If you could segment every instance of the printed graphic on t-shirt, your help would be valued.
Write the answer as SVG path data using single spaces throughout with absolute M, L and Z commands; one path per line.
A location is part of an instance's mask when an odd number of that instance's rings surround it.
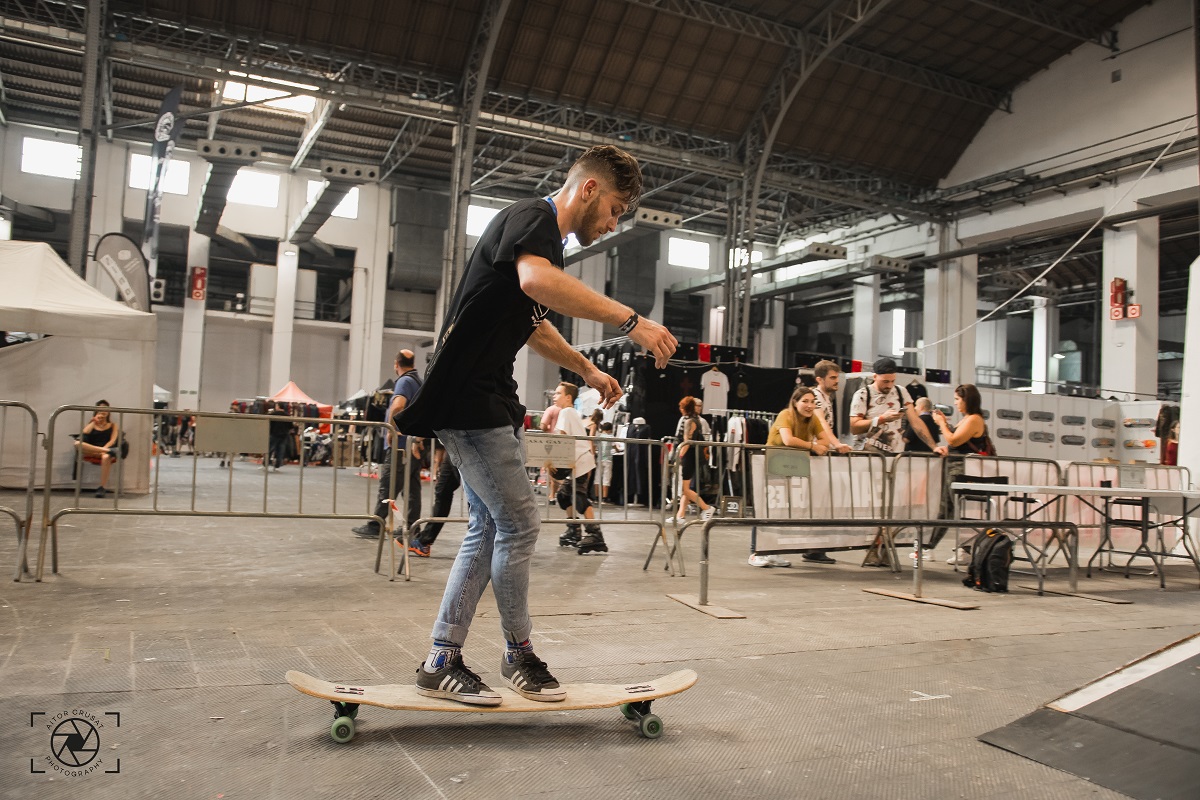
M 895 387 L 885 394 L 878 391 L 869 384 L 859 389 L 855 394 L 850 407 L 850 418 L 862 416 L 870 420 L 893 411 L 903 411 L 911 401 L 903 387 Z M 904 446 L 902 435 L 903 417 L 894 421 L 876 426 L 864 434 L 857 435 L 855 439 L 855 449 L 862 449 L 864 445 L 869 444 L 881 450 L 896 453 L 903 452 Z
M 702 401 L 707 414 L 719 409 L 726 409 L 728 404 L 729 384 L 728 376 L 716 369 L 712 369 L 704 373 L 701 382 L 703 393 Z

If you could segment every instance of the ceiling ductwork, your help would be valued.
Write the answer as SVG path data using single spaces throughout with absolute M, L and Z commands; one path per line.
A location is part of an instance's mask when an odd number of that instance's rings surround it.
M 210 162 L 210 168 L 205 183 L 194 228 L 197 233 L 211 237 L 215 236 L 226 204 L 230 187 L 239 169 L 254 163 L 261 158 L 261 147 L 256 144 L 205 139 L 198 142 L 197 153 Z
M 618 225 L 615 231 L 600 238 L 587 247 L 565 254 L 565 264 L 569 265 L 583 260 L 589 257 L 609 250 L 651 233 L 676 229 L 682 225 L 681 215 L 648 208 L 638 208 L 632 219 Z
M 298 245 L 311 240 L 315 234 L 326 222 L 351 189 L 364 183 L 377 181 L 379 177 L 378 167 L 335 161 L 321 161 L 321 172 L 325 182 L 315 197 L 306 205 L 288 231 L 287 240 Z

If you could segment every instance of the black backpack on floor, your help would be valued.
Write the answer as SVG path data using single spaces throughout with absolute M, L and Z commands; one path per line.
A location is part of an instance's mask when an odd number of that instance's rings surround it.
M 964 585 L 984 592 L 1007 592 L 1010 565 L 1013 559 L 1013 543 L 1003 530 L 992 528 L 977 536 L 973 545 L 967 576 L 963 581 Z

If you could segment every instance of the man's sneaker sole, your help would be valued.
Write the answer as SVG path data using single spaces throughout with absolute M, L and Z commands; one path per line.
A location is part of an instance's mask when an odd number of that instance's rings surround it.
M 528 691 L 517 685 L 512 678 L 505 678 L 505 680 L 516 693 L 527 699 L 542 702 L 560 702 L 565 700 L 567 696 L 566 689 L 561 686 L 553 689 L 546 689 L 540 692 L 534 692 Z M 519 673 L 513 677 L 519 677 Z
M 501 705 L 502 697 L 497 694 L 490 695 L 480 694 L 463 694 L 448 690 L 430 689 L 418 686 L 416 690 L 417 694 L 427 697 L 445 699 L 472 705 L 493 707 Z

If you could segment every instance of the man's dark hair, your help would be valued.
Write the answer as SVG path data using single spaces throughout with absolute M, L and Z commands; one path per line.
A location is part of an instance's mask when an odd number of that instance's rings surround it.
M 413 353 L 407 349 L 403 349 L 398 352 L 395 360 L 397 365 L 402 368 L 413 368 L 415 365 L 415 357 Z
M 638 161 L 632 155 L 613 145 L 598 145 L 586 150 L 572 165 L 570 172 L 578 171 L 588 175 L 605 176 L 611 181 L 612 188 L 626 200 L 630 211 L 635 207 L 642 193 L 642 178 Z
M 832 374 L 839 374 L 842 370 L 837 363 L 830 360 L 822 360 L 815 365 L 813 372 L 815 378 L 819 379 L 823 379 Z
M 95 402 L 94 406 L 104 406 L 109 407 L 110 403 L 104 399 L 100 399 Z

